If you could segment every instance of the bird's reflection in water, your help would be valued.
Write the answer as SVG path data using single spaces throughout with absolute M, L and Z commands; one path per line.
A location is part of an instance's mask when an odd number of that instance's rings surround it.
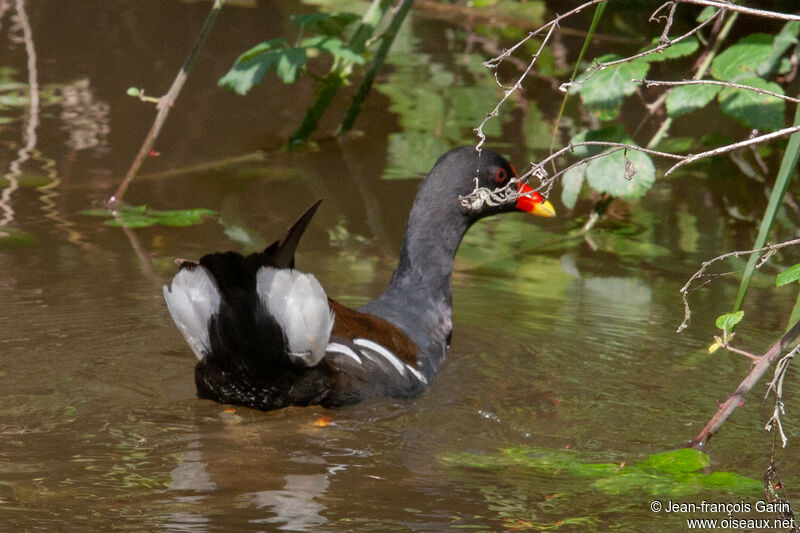
M 252 493 L 252 501 L 258 509 L 268 509 L 276 516 L 251 521 L 255 523 L 264 523 L 281 524 L 279 529 L 295 531 L 306 531 L 327 521 L 320 513 L 326 509 L 325 505 L 319 502 L 317 498 L 326 492 L 330 484 L 327 473 L 325 474 L 297 475 L 289 475 L 285 476 L 286 483 L 282 490 L 270 490 Z

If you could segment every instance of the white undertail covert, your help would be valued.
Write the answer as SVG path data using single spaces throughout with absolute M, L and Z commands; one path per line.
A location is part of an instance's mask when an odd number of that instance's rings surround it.
M 191 268 L 182 268 L 173 279 L 171 289 L 166 284 L 162 287 L 168 309 L 174 321 L 198 359 L 202 360 L 209 350 L 210 346 L 208 327 L 211 317 L 219 311 L 220 297 L 218 288 L 213 278 L 206 268 L 198 265 Z
M 290 354 L 309 367 L 317 365 L 324 358 L 334 321 L 334 316 L 328 304 L 327 295 L 318 280 L 312 275 L 289 269 L 279 269 L 271 267 L 261 267 L 256 276 L 257 292 L 266 311 L 275 318 L 284 333 Z

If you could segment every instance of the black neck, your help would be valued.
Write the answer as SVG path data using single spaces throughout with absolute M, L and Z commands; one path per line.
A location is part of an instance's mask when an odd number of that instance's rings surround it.
M 376 300 L 365 305 L 362 310 L 386 318 L 409 332 L 432 334 L 441 342 L 449 335 L 451 327 L 451 284 L 453 264 L 458 247 L 470 224 L 463 215 L 456 201 L 444 206 L 441 198 L 452 197 L 452 192 L 441 190 L 441 181 L 429 178 L 420 189 L 410 215 L 398 267 L 386 291 Z
M 418 202 L 414 207 L 410 215 L 399 263 L 388 290 L 396 286 L 402 287 L 406 290 L 413 288 L 421 294 L 433 299 L 446 301 L 449 305 L 451 297 L 451 280 L 455 256 L 459 245 L 468 228 L 467 221 L 454 209 L 441 209 L 441 205 L 434 208 Z

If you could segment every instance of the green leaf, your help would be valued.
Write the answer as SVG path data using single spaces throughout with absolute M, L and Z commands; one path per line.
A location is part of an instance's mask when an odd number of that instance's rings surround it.
M 669 473 L 682 473 L 694 472 L 710 465 L 709 457 L 704 452 L 689 448 L 679 449 L 651 455 L 645 460 L 638 464 L 640 467 L 657 470 Z
M 616 123 L 596 130 L 589 130 L 581 131 L 570 140 L 570 144 L 577 144 L 582 142 L 591 141 L 622 142 L 626 142 L 627 139 L 623 124 Z M 584 145 L 586 146 L 576 146 L 572 153 L 577 157 L 583 158 L 602 153 L 608 147 L 598 146 Z
M 734 313 L 730 313 L 719 316 L 716 320 L 716 327 L 725 330 L 730 331 L 742 320 L 745 312 L 741 310 Z
M 776 286 L 783 286 L 798 280 L 800 277 L 800 263 L 792 266 L 778 274 L 776 278 Z
M 785 104 L 784 100 L 744 89 L 724 88 L 720 93 L 718 97 L 721 109 L 724 113 L 742 123 L 747 127 L 765 131 L 773 131 L 782 128 L 784 124 L 784 118 Z M 781 94 L 783 94 L 783 90 L 778 84 L 758 78 L 749 78 L 739 83 Z
M 112 218 L 104 222 L 106 225 L 116 227 L 123 227 L 134 228 L 147 227 L 155 225 L 159 222 L 157 219 L 149 216 L 132 213 L 121 213 L 119 218 Z
M 783 27 L 779 33 L 774 37 L 771 51 L 769 57 L 756 67 L 756 73 L 760 76 L 766 76 L 770 74 L 782 71 L 783 67 L 781 57 L 787 50 L 798 42 L 798 35 L 800 32 L 800 22 L 796 21 L 789 21 Z
M 588 77 L 585 72 L 575 81 L 580 84 L 577 89 L 585 105 L 598 115 L 601 120 L 610 120 L 616 117 L 624 97 L 634 93 L 638 85 L 633 79 L 641 79 L 645 77 L 649 69 L 649 61 L 638 59 L 605 68 Z M 621 55 L 609 54 L 597 58 L 598 63 L 608 62 L 621 59 Z
M 239 56 L 232 67 L 218 82 L 219 86 L 242 95 L 246 94 L 251 89 L 262 82 L 264 77 L 269 70 L 274 69 L 285 83 L 293 83 L 296 79 L 298 70 L 306 62 L 307 58 L 304 50 L 296 48 L 287 48 L 285 39 L 273 39 L 259 44 Z
M 309 30 L 324 35 L 336 37 L 340 37 L 349 26 L 361 20 L 360 16 L 356 14 L 347 12 L 333 12 L 331 13 L 315 13 L 299 15 L 292 15 L 290 18 L 292 22 Z
M 241 54 L 237 59 L 235 63 L 246 62 L 252 61 L 256 59 L 265 52 L 278 49 L 285 48 L 288 44 L 286 38 L 278 38 L 263 42 L 262 42 Z
M 138 97 L 140 94 L 140 89 L 135 87 L 129 87 L 126 92 L 128 96 Z
M 191 209 L 172 211 L 156 211 L 154 210 L 148 211 L 148 215 L 155 217 L 158 224 L 169 226 L 188 226 L 197 224 L 201 222 L 205 216 L 213 215 L 215 212 L 209 209 L 197 208 Z
M 276 73 L 281 80 L 286 84 L 294 83 L 297 79 L 299 70 L 308 60 L 306 52 L 303 48 L 292 48 L 284 49 L 278 58 L 276 69 Z
M 295 24 L 299 26 L 305 26 L 325 20 L 331 18 L 331 15 L 327 13 L 307 13 L 309 14 L 292 15 L 288 18 Z
M 659 53 L 654 53 L 641 58 L 649 62 L 658 62 L 670 59 L 688 56 L 696 52 L 699 47 L 698 41 L 693 37 L 682 40 L 672 44 L 663 51 Z M 654 38 L 650 46 L 640 50 L 645 51 L 654 48 L 658 43 L 658 38 Z
M 586 165 L 579 165 L 567 171 L 562 177 L 561 180 L 562 189 L 561 198 L 563 204 L 570 209 L 574 208 L 582 187 L 586 170 Z
M 667 97 L 666 104 L 668 115 L 672 117 L 676 117 L 703 107 L 707 105 L 722 89 L 719 85 L 687 85 L 677 87 L 672 90 Z
M 619 150 L 604 157 L 592 160 L 587 164 L 586 177 L 590 186 L 600 192 L 604 192 L 620 197 L 637 198 L 643 196 L 645 192 L 651 188 L 655 180 L 655 167 L 650 157 L 646 154 L 640 152 L 632 151 Z M 627 178 L 629 164 L 626 163 L 626 159 L 635 168 L 636 172 L 632 177 Z
M 732 82 L 757 76 L 757 68 L 771 57 L 773 45 L 773 37 L 767 34 L 757 33 L 745 37 L 721 53 L 712 61 L 711 70 L 712 76 L 718 80 Z
M 690 151 L 695 142 L 695 138 L 691 137 L 666 137 L 659 142 L 655 147 L 656 150 L 677 154 L 682 153 L 686 153 Z
M 124 206 L 117 211 L 117 216 L 105 209 L 95 209 L 80 211 L 84 215 L 110 218 L 104 224 L 116 227 L 146 227 L 158 224 L 166 226 L 187 226 L 201 223 L 205 217 L 216 213 L 212 210 L 200 208 L 181 210 L 166 210 L 162 211 L 149 209 L 144 205 L 139 206 Z
M 365 63 L 364 57 L 360 54 L 356 52 L 340 39 L 328 36 L 317 36 L 309 38 L 303 40 L 300 46 L 306 48 L 313 48 L 331 53 L 333 56 L 352 63 L 361 64 Z
M 10 228 L 6 226 L 0 226 L 0 246 L 26 246 L 35 244 L 37 240 L 33 234 L 14 228 Z
M 710 6 L 706 6 L 700 13 L 695 20 L 699 23 L 705 22 L 707 20 L 717 12 L 716 8 Z

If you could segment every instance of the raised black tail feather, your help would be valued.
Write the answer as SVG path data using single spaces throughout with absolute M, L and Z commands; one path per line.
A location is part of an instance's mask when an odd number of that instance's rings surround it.
M 280 239 L 262 251 L 245 256 L 233 251 L 205 255 L 198 262 L 212 274 L 219 289 L 221 300 L 218 313 L 211 318 L 209 325 L 210 352 L 196 367 L 195 378 L 199 396 L 226 403 L 240 403 L 266 408 L 280 407 L 282 403 L 319 403 L 326 390 L 324 369 L 302 369 L 291 363 L 289 359 L 277 354 L 285 354 L 287 349 L 283 331 L 273 317 L 264 309 L 256 290 L 256 275 L 261 267 L 293 268 L 296 247 L 322 200 L 318 200 L 301 215 Z M 181 262 L 181 268 L 193 268 L 197 263 Z M 305 396 L 312 391 L 317 392 L 315 398 Z
M 275 262 L 272 266 L 280 268 L 294 268 L 294 256 L 295 250 L 310 221 L 323 200 L 321 199 L 310 206 L 295 222 L 287 231 L 281 240 L 276 241 L 264 250 L 262 253 L 271 256 Z

